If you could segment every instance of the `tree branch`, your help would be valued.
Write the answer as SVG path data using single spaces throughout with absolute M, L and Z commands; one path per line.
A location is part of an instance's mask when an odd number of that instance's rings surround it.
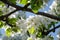
M 0 20 L 7 20 L 4 18 L 8 18 L 8 16 L 9 16 L 15 12 L 19 10 L 15 10 L 5 15 L 0 16 Z
M 0 1 L 4 2 L 4 3 L 16 8 L 18 10 L 28 11 L 34 13 L 30 8 L 26 8 L 26 10 L 24 7 L 20 7 L 20 6 L 14 4 L 4 0 L 0 0 Z M 35 13 L 38 15 L 42 15 L 46 17 L 48 17 L 52 19 L 54 19 L 60 21 L 60 17 L 56 16 L 46 13 L 42 12 Z
M 12 27 L 14 26 L 10 24 L 9 24 L 7 20 L 8 17 L 2 16 L 1 15 L 0 20 L 4 21 L 7 25 L 8 25 Z
M 26 9 L 30 4 L 31 3 L 29 3 L 25 5 L 24 8 Z
M 0 20 L 1 20 L 5 22 L 6 22 L 6 24 L 12 27 L 15 26 L 8 23 L 8 16 L 9 16 L 15 12 L 19 10 L 15 10 L 13 11 L 8 14 L 0 16 Z
M 47 31 L 46 34 L 47 35 L 54 30 L 60 27 L 60 25 L 56 26 L 55 28 L 51 28 L 53 29 Z
M 56 16 L 46 13 L 42 12 L 35 13 L 38 15 L 42 15 L 49 18 L 54 19 L 60 21 L 60 17 Z
M 10 24 L 8 20 L 8 17 L 6 17 L 6 21 L 5 19 L 6 24 L 12 27 L 14 27 L 14 25 Z
M 3 16 L 7 17 L 16 12 L 17 11 L 19 10 L 15 10 Z

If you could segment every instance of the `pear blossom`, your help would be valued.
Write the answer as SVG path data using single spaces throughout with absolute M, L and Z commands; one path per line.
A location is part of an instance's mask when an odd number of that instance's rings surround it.
M 47 39 L 52 40 L 48 37 L 46 37 L 42 39 L 43 38 L 38 39 L 40 38 L 36 38 L 36 33 L 30 34 L 30 38 L 27 33 L 27 32 L 30 28 L 34 27 L 34 31 L 36 31 L 36 28 L 37 30 L 39 26 L 43 24 L 45 27 L 46 28 L 48 29 L 48 23 L 49 25 L 52 21 L 56 21 L 55 22 L 57 21 L 46 17 L 45 17 L 38 15 L 34 15 L 36 16 L 31 16 L 25 20 L 26 19 L 20 18 L 22 19 L 17 20 L 16 25 L 21 29 L 21 33 L 19 34 L 15 34 L 10 37 L 6 37 L 7 40 L 31 40 L 29 39 L 34 40 L 41 40 L 39 39 L 44 40 L 49 40 Z M 3 37 L 3 40 L 4 40 L 5 37 Z M 41 28 L 43 28 L 42 25 Z
M 56 0 L 55 2 L 54 0 L 52 4 L 50 7 L 51 10 L 55 8 L 56 8 L 57 4 Z

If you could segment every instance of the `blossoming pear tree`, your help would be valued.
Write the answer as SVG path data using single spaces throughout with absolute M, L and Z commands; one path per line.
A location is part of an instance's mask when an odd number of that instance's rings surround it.
M 56 29 L 58 29 L 57 32 L 58 30 L 57 34 L 56 38 L 57 36 L 57 40 L 60 40 L 60 31 L 59 28 L 60 30 L 60 25 L 56 25 L 59 24 L 60 20 L 60 0 L 54 0 L 50 6 L 49 5 L 50 8 L 51 9 L 46 12 L 41 12 L 38 10 L 43 9 L 44 9 L 45 6 L 49 6 L 47 5 L 50 0 L 0 0 L 0 28 L 2 28 L 6 31 L 5 32 L 2 36 L 1 40 L 54 40 L 54 38 L 51 34 L 51 32 L 55 33 L 56 31 Z M 26 13 L 27 11 L 29 15 L 29 12 L 35 14 L 34 16 L 29 16 L 27 19 L 26 15 Z

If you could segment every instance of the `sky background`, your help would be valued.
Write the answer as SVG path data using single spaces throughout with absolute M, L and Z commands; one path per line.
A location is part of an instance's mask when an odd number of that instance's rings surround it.
M 40 10 L 38 10 L 42 12 L 50 10 L 49 6 L 50 6 L 54 0 L 50 0 L 47 5 L 49 5 L 44 7 L 46 8 Z M 54 36 L 54 40 L 57 40 L 56 34 L 57 36 L 58 29 L 56 29 L 55 33 L 52 33 L 51 31 L 52 36 Z M 29 16 L 34 16 L 35 14 L 28 12 L 26 12 L 27 19 Z M 0 34 L 4 34 L 4 32 L 5 34 L 4 29 L 0 29 Z M 60 24 L 59 22 L 57 25 L 56 23 L 56 26 Z M 1 36 L 0 35 L 0 37 L 1 37 Z

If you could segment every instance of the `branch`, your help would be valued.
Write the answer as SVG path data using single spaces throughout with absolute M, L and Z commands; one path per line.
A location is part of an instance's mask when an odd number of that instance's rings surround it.
M 4 0 L 0 0 L 1 1 L 4 3 L 16 8 L 17 9 L 23 10 L 22 9 L 24 8 L 19 6 L 18 6 L 15 4 L 8 2 L 10 1 Z
M 7 20 L 6 23 L 6 24 L 10 26 L 11 27 L 13 27 L 13 25 L 9 24 Z
M 25 5 L 24 8 L 26 9 L 30 4 L 31 3 L 29 3 Z
M 2 16 L 1 15 L 0 20 L 4 21 L 7 25 L 8 25 L 12 27 L 14 26 L 10 24 L 9 24 L 7 20 L 8 17 Z
M 46 34 L 47 35 L 54 30 L 60 27 L 60 25 L 56 26 L 55 28 L 51 28 L 53 29 L 47 31 Z
M 15 12 L 19 10 L 15 10 L 3 16 L 7 16 L 7 17 L 14 13 Z M 25 5 L 24 8 L 26 8 L 31 4 L 29 3 Z
M 0 0 L 3 2 L 4 2 L 4 3 L 16 8 L 17 10 L 21 10 L 30 12 L 34 13 L 30 8 L 26 8 L 26 10 L 24 7 L 20 7 L 20 6 L 14 4 L 4 0 Z M 46 17 L 48 17 L 52 19 L 54 19 L 60 21 L 60 17 L 56 16 L 46 13 L 42 12 L 35 13 L 38 15 L 42 15 Z
M 53 15 L 47 13 L 41 12 L 35 13 L 38 15 L 42 15 L 50 18 L 53 19 L 60 21 L 60 17 Z
M 19 10 L 15 10 L 3 16 L 7 17 L 14 13 L 15 12 Z
M 15 10 L 5 15 L 0 16 L 0 20 L 7 20 L 4 18 L 8 18 L 8 16 L 9 16 L 15 12 L 19 10 Z
M 15 25 L 13 25 L 8 23 L 8 16 L 9 16 L 15 12 L 19 10 L 15 10 L 13 11 L 8 14 L 0 16 L 0 20 L 4 21 L 5 23 L 6 21 L 6 24 L 12 27 Z
M 13 27 L 15 25 L 10 24 L 8 20 L 8 17 L 6 17 L 5 23 L 10 26 Z

